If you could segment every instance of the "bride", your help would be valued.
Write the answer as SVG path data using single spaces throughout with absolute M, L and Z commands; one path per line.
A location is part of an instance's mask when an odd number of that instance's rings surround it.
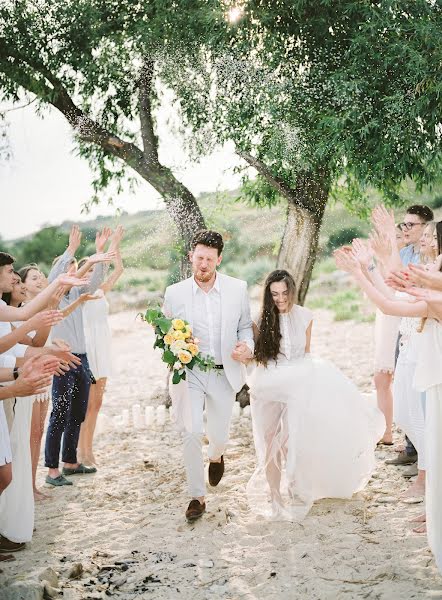
M 295 304 L 296 290 L 293 278 L 286 270 L 272 271 L 266 280 L 263 304 L 258 322 L 255 326 L 255 366 L 249 378 L 253 429 L 257 458 L 257 467 L 247 486 L 248 501 L 256 512 L 277 519 L 300 520 L 306 516 L 315 500 L 322 498 L 349 498 L 366 485 L 375 467 L 374 449 L 385 428 L 384 416 L 377 408 L 364 400 L 354 384 L 329 361 L 311 357 L 310 348 L 313 314 L 310 310 Z

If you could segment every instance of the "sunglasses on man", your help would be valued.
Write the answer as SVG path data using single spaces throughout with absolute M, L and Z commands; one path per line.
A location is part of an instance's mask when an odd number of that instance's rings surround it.
M 405 222 L 401 223 L 399 223 L 399 226 L 402 231 L 409 230 L 416 226 L 421 226 L 425 224 L 426 223 L 421 222 L 417 223 Z

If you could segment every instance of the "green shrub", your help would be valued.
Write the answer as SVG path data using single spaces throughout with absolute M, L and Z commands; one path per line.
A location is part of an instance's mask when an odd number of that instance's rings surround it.
M 351 243 L 353 239 L 364 235 L 361 229 L 357 227 L 348 227 L 331 234 L 329 237 L 326 248 L 328 253 L 330 253 L 337 248 L 347 244 Z
M 442 195 L 438 195 L 429 203 L 432 208 L 435 209 L 442 208 Z

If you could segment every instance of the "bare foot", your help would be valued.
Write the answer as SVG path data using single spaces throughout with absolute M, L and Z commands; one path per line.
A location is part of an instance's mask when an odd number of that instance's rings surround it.
M 400 495 L 401 498 L 405 498 L 420 497 L 425 495 L 425 484 L 422 482 L 415 481 L 407 490 Z
M 50 498 L 50 496 L 44 493 L 37 489 L 35 489 L 33 490 L 34 496 L 34 500 L 35 502 L 39 502 Z
M 423 534 L 427 532 L 426 525 L 426 523 L 423 524 L 423 525 L 413 528 L 413 530 L 412 531 L 418 534 Z
M 95 466 L 96 464 L 96 460 L 93 454 L 89 454 L 91 455 L 84 455 L 80 461 L 79 459 L 79 462 L 87 466 Z
M 422 523 L 426 522 L 426 514 L 424 513 L 410 520 L 411 523 Z

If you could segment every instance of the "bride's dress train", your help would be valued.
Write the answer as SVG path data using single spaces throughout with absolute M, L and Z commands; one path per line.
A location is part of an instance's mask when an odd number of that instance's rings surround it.
M 305 355 L 306 330 L 311 320 L 311 311 L 295 305 L 290 313 L 281 316 L 281 353 L 277 362 L 269 362 L 267 368 L 258 365 L 250 375 L 252 421 L 257 460 L 257 467 L 247 486 L 249 503 L 256 513 L 275 518 L 299 520 L 305 517 L 315 500 L 323 498 L 349 498 L 366 485 L 375 467 L 374 450 L 385 429 L 385 421 L 381 412 L 361 396 L 357 388 L 335 365 L 329 361 Z M 269 481 L 273 491 L 271 495 Z

